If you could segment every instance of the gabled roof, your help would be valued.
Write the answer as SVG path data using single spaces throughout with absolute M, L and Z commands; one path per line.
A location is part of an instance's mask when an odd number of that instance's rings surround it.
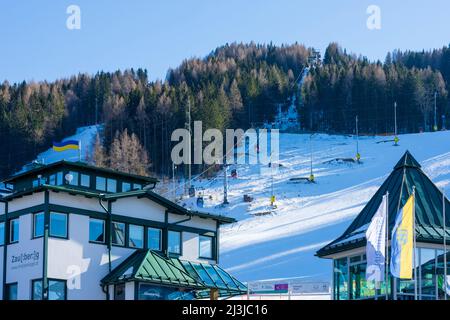
M 30 189 L 5 195 L 2 198 L 0 195 L 0 202 L 5 202 L 37 192 L 48 190 L 56 192 L 63 192 L 75 195 L 79 195 L 91 198 L 100 198 L 112 201 L 123 198 L 130 197 L 147 198 L 155 202 L 168 209 L 172 213 L 190 216 L 196 216 L 202 218 L 215 220 L 222 224 L 233 223 L 237 221 L 234 218 L 221 215 L 189 210 L 157 194 L 150 190 L 136 190 L 127 192 L 106 194 L 101 193 L 66 185 L 58 186 L 48 185 L 44 184 Z
M 167 258 L 152 250 L 137 250 L 120 264 L 109 274 L 101 280 L 101 285 L 108 285 L 121 282 L 138 281 L 178 287 L 184 287 L 196 290 L 198 297 L 203 298 L 208 296 L 211 289 L 218 289 L 220 294 L 224 296 L 237 295 L 246 293 L 247 287 L 239 281 L 218 266 L 206 263 L 192 262 L 175 258 Z
M 365 246 L 366 242 L 365 233 L 374 215 L 378 209 L 385 194 L 389 191 L 389 225 L 390 235 L 394 225 L 397 214 L 404 205 L 413 191 L 414 186 L 416 190 L 416 233 L 417 241 L 432 243 L 443 243 L 443 197 L 442 193 L 438 188 L 428 177 L 422 170 L 420 165 L 414 157 L 407 151 L 394 168 L 393 172 L 389 176 L 371 199 L 343 234 L 338 238 L 317 252 L 316 256 L 323 257 L 360 247 Z M 450 213 L 446 217 L 446 234 L 450 241 Z M 446 197 L 445 201 L 446 207 L 446 212 L 450 212 L 450 202 Z
M 3 180 L 4 183 L 11 183 L 17 180 L 17 179 L 29 176 L 36 176 L 36 174 L 60 167 L 64 167 L 64 166 L 83 169 L 90 170 L 107 174 L 119 176 L 126 177 L 141 181 L 143 183 L 155 183 L 159 181 L 156 178 L 137 175 L 118 171 L 112 169 L 93 166 L 83 162 L 74 162 L 65 160 L 61 160 L 47 165 L 38 165 L 33 169 L 16 174 Z

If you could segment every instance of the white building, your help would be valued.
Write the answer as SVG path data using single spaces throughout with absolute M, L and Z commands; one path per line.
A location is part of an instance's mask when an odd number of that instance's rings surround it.
M 236 295 L 247 291 L 245 286 L 218 266 L 219 248 L 219 228 L 221 224 L 235 222 L 231 218 L 188 210 L 151 191 L 158 180 L 66 161 L 61 161 L 16 175 L 3 181 L 12 192 L 0 199 L 0 299 L 36 299 L 187 299 Z

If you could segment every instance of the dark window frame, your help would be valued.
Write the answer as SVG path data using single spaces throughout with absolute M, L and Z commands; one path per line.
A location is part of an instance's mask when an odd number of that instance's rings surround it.
M 127 239 L 127 246 L 128 248 L 139 249 L 144 249 L 145 247 L 145 226 L 137 224 L 134 224 L 130 223 L 129 225 L 128 223 L 126 230 L 128 234 Z M 142 229 L 142 247 L 135 246 L 131 246 L 130 241 L 131 241 L 130 236 L 131 233 L 130 230 L 131 227 L 138 227 Z
M 20 239 L 20 218 L 18 217 L 16 218 L 14 218 L 10 219 L 8 224 L 9 228 L 9 235 L 8 244 L 14 244 L 19 243 Z M 12 238 L 12 237 L 14 234 L 12 231 L 12 223 L 15 221 L 19 222 L 18 223 L 18 239 L 13 241 Z
M 120 221 L 113 220 L 111 223 L 111 245 L 114 246 L 123 248 L 127 248 L 128 238 L 127 233 L 128 226 L 127 228 L 127 223 Z M 115 222 L 116 224 L 120 224 L 124 226 L 124 243 L 122 244 L 114 243 L 112 235 L 114 232 L 114 226 Z
M 163 229 L 157 227 L 153 227 L 147 226 L 145 228 L 146 244 L 145 248 L 151 250 L 162 252 L 163 248 Z M 159 249 L 154 249 L 150 248 L 149 235 L 149 233 L 148 233 L 150 229 L 157 230 L 159 230 Z
M 56 211 L 51 211 L 49 214 L 49 237 L 55 238 L 58 239 L 63 239 L 68 240 L 69 238 L 69 213 L 62 212 Z M 66 217 L 65 232 L 65 236 L 61 236 L 52 234 L 51 231 L 51 218 L 52 214 L 56 214 L 63 215 Z
M 181 231 L 169 229 L 167 231 L 167 247 L 166 247 L 168 255 L 171 256 L 178 257 L 183 255 L 183 232 Z M 180 252 L 173 252 L 169 251 L 169 245 L 170 239 L 169 237 L 171 232 L 174 232 L 179 234 L 180 235 L 179 240 Z
M 36 239 L 41 238 L 44 236 L 45 230 L 45 212 L 41 211 L 37 211 L 39 212 L 33 212 L 32 214 L 33 220 L 32 233 L 32 239 Z M 42 214 L 44 219 L 43 229 L 42 231 L 42 235 L 40 235 L 36 236 L 36 216 L 40 214 Z
M 14 301 L 19 300 L 18 297 L 18 282 L 12 282 L 10 283 L 6 283 L 5 286 L 4 299 L 7 301 Z M 17 299 L 13 300 L 10 299 L 10 288 L 11 286 L 15 286 L 16 287 L 16 291 Z
M 95 218 L 93 217 L 89 217 L 89 243 L 96 244 L 103 244 L 103 246 L 106 242 L 106 220 L 104 219 Z M 101 241 L 91 240 L 90 235 L 91 225 L 91 221 L 94 220 L 99 221 L 103 223 L 103 241 Z
M 64 299 L 59 301 L 64 301 L 68 300 L 67 297 L 68 288 L 67 287 L 67 280 L 61 279 L 52 278 L 48 278 L 48 288 L 49 292 L 48 293 L 47 300 L 49 300 L 50 290 L 50 283 L 51 281 L 55 282 L 59 282 L 64 284 Z M 32 279 L 31 282 L 31 300 L 37 300 L 35 299 L 34 298 L 34 283 L 41 282 L 41 287 L 43 291 L 43 279 L 41 278 L 37 278 L 39 279 Z M 43 299 L 38 299 L 41 300 Z

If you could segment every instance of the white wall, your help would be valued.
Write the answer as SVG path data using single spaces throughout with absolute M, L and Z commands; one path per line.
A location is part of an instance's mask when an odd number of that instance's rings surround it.
M 54 192 L 51 192 L 49 198 L 50 205 L 51 204 L 66 206 L 93 211 L 104 212 L 104 211 L 100 205 L 97 198 L 86 198 L 85 196 L 77 195 L 71 195 L 62 192 L 58 193 Z
M 107 245 L 99 244 L 89 243 L 89 217 L 75 214 L 69 214 L 69 240 L 49 238 L 48 275 L 49 278 L 66 279 L 68 287 L 68 299 L 72 300 L 83 299 L 102 300 L 106 298 L 106 294 L 102 290 L 100 284 L 100 280 L 108 274 L 109 270 Z M 114 247 L 112 251 L 112 269 L 116 266 L 135 250 L 130 249 Z
M 6 283 L 18 283 L 18 299 L 23 300 L 27 300 L 31 298 L 31 281 L 34 279 L 38 279 L 42 278 L 43 266 L 42 238 L 36 239 L 32 239 L 32 215 L 28 214 L 20 217 L 19 242 L 15 244 L 8 245 L 6 268 L 7 270 Z
M 210 219 L 206 219 L 194 216 L 193 216 L 191 220 L 178 224 L 181 226 L 185 226 L 202 229 L 206 230 L 215 231 L 217 227 L 216 222 L 216 220 Z M 173 214 L 169 213 L 169 215 L 168 219 L 169 223 L 174 223 L 183 220 L 184 220 L 189 217 L 188 216 Z
M 24 196 L 25 197 L 15 199 L 9 202 L 8 207 L 8 212 L 12 212 L 23 209 L 29 208 L 33 206 L 44 204 L 45 199 L 44 196 L 44 192 L 37 192 L 39 193 L 34 193 L 30 195 Z
M 116 215 L 121 215 L 131 217 L 156 221 L 160 222 L 164 222 L 165 216 L 165 208 L 146 198 L 139 199 L 136 197 L 132 197 L 128 198 L 124 198 L 120 199 L 112 203 L 112 213 Z

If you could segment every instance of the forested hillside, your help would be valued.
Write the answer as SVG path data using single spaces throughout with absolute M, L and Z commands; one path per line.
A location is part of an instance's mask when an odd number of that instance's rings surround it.
M 310 131 L 353 133 L 355 116 L 359 115 L 361 132 L 369 134 L 382 134 L 393 131 L 393 102 L 398 101 L 399 132 L 416 132 L 420 130 L 431 130 L 434 119 L 434 96 L 437 91 L 439 126 L 444 112 L 449 118 L 450 51 L 448 47 L 430 52 L 395 52 L 388 55 L 385 62 L 371 62 L 364 58 L 348 54 L 336 44 L 331 44 L 324 53 L 323 62 L 312 69 L 300 91 L 296 82 L 314 50 L 298 44 L 283 46 L 251 44 L 228 44 L 215 50 L 205 57 L 186 60 L 177 68 L 168 71 L 166 81 L 149 81 L 147 70 L 128 70 L 111 73 L 99 72 L 94 75 L 82 74 L 50 83 L 38 82 L 11 84 L 5 80 L 0 86 L 0 175 L 5 176 L 33 159 L 38 152 L 50 147 L 53 141 L 73 133 L 77 127 L 104 122 L 102 161 L 113 166 L 117 161 L 103 159 L 117 153 L 117 148 L 112 148 L 113 142 L 134 141 L 133 148 L 137 148 L 136 141 L 142 145 L 151 164 L 148 171 L 166 174 L 170 172 L 171 131 L 185 125 L 187 107 L 191 106 L 193 120 L 202 120 L 205 128 L 223 128 L 259 126 L 265 121 L 272 121 L 278 105 L 288 106 L 293 95 L 301 92 L 302 98 L 297 100 L 303 130 Z

